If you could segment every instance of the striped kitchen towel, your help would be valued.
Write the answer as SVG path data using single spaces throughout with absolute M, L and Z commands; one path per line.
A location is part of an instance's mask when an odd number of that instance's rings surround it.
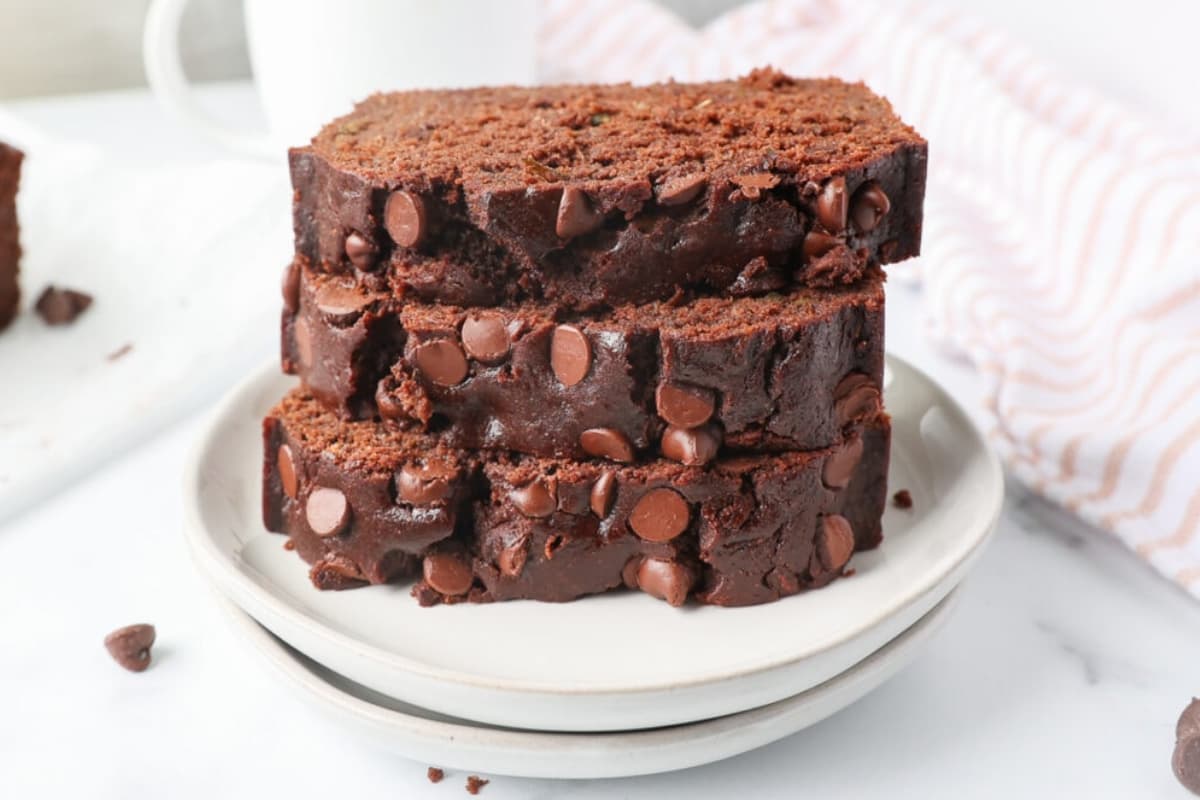
M 923 257 L 891 272 L 921 281 L 932 331 L 939 342 L 970 360 L 984 377 L 992 440 L 1018 479 L 1087 520 L 1114 533 L 1161 572 L 1200 597 L 1200 144 L 1162 132 L 1114 102 L 1063 80 L 1021 47 L 979 22 L 942 8 L 880 0 L 777 0 L 746 5 L 698 31 L 647 0 L 546 0 L 541 23 L 542 78 L 549 81 L 696 80 L 738 75 L 768 63 L 796 75 L 833 75 L 864 82 L 885 96 L 931 143 Z

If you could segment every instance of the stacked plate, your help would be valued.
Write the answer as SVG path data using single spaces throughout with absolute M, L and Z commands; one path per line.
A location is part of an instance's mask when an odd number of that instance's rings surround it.
M 225 599 L 236 628 L 309 698 L 348 726 L 369 734 L 372 743 L 417 760 L 459 769 L 539 777 L 613 777 L 678 769 L 727 757 L 766 744 L 815 723 L 861 697 L 904 666 L 950 613 L 958 586 L 994 528 L 1003 496 L 1002 469 L 964 413 L 946 393 L 915 368 L 891 356 L 885 394 L 894 425 L 890 488 L 910 491 L 912 509 L 888 508 L 883 547 L 852 559 L 853 577 L 817 591 L 750 608 L 670 607 L 637 593 L 616 593 L 560 605 L 522 602 L 420 608 L 403 585 L 371 587 L 350 592 L 318 592 L 309 584 L 306 567 L 260 522 L 260 420 L 291 380 L 264 369 L 225 399 L 200 445 L 187 479 L 188 539 L 200 568 Z

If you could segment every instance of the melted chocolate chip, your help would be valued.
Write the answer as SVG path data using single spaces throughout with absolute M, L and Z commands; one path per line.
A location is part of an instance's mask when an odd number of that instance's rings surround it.
M 351 514 L 348 502 L 343 492 L 332 488 L 318 487 L 310 494 L 306 503 L 306 519 L 311 530 L 318 536 L 333 536 L 342 532 L 349 523 Z
M 294 260 L 284 270 L 282 281 L 282 293 L 285 309 L 290 313 L 295 313 L 299 308 L 301 277 L 301 270 L 298 262 Z
M 637 582 L 640 589 L 650 595 L 663 600 L 676 607 L 684 605 L 693 583 L 693 572 L 686 567 L 672 561 L 650 558 L 641 561 L 637 574 Z
M 585 334 L 579 329 L 571 325 L 559 325 L 554 330 L 551 342 L 551 367 L 559 381 L 566 386 L 576 385 L 587 376 L 591 365 L 591 347 Z
M 298 481 L 294 458 L 290 447 L 286 444 L 281 444 L 277 451 L 277 469 L 282 489 L 286 496 L 293 500 L 297 497 L 298 489 Z
M 421 344 L 414 350 L 414 358 L 417 368 L 431 381 L 436 384 L 449 387 L 461 383 L 467 376 L 469 369 L 468 363 L 462 349 L 454 342 L 448 339 L 436 339 Z
M 376 248 L 368 239 L 358 232 L 351 232 L 345 239 L 344 247 L 347 258 L 357 268 L 363 270 L 370 270 L 374 264 L 377 252 Z
M 869 181 L 856 192 L 851 203 L 850 215 L 859 231 L 865 233 L 873 231 L 890 210 L 890 200 L 877 181 Z
M 511 343 L 503 318 L 494 312 L 468 315 L 462 326 L 461 335 L 464 349 L 470 357 L 485 364 L 493 365 L 503 362 L 509 355 Z
M 814 230 L 806 235 L 803 245 L 803 251 L 807 260 L 812 260 L 825 255 L 841 243 L 839 239 L 833 236 Z
M 831 179 L 824 185 L 817 199 L 816 205 L 817 219 L 826 232 L 833 234 L 839 234 L 845 230 L 847 218 L 847 192 L 845 178 L 840 176 Z
M 640 498 L 631 511 L 629 518 L 629 525 L 638 536 L 648 541 L 663 542 L 671 540 L 686 530 L 690 520 L 690 509 L 686 501 L 678 492 L 665 487 L 650 490 Z
M 392 240 L 401 247 L 410 248 L 418 246 L 424 239 L 427 231 L 427 216 L 424 202 L 419 195 L 403 190 L 395 190 L 388 196 L 384 211 L 384 226 Z
M 135 624 L 118 629 L 108 634 L 104 640 L 105 647 L 116 662 L 125 669 L 135 672 L 142 672 L 151 664 L 151 649 L 156 639 L 156 631 L 153 625 L 145 624 Z
M 669 425 L 664 432 L 661 441 L 661 449 L 663 456 L 688 466 L 700 466 L 711 462 L 716 456 L 722 443 L 723 433 L 719 425 L 710 424 L 695 428 L 682 428 Z
M 627 438 L 618 430 L 607 428 L 595 428 L 584 431 L 580 437 L 580 447 L 591 456 L 605 458 L 624 463 L 628 463 L 634 461 L 634 448 Z
M 501 574 L 510 577 L 516 577 L 520 575 L 526 562 L 528 553 L 528 537 L 522 533 L 515 541 L 504 548 L 497 557 L 497 565 Z
M 855 543 L 853 531 L 849 522 L 842 515 L 830 514 L 823 517 L 816 544 L 816 552 L 822 568 L 826 571 L 840 571 L 849 560 L 854 550 Z
M 658 204 L 669 207 L 685 205 L 697 197 L 707 184 L 706 176 L 697 174 L 669 179 L 656 189 Z
M 861 436 L 855 433 L 840 446 L 827 456 L 822 470 L 822 480 L 827 489 L 840 490 L 848 486 L 863 454 L 864 444 Z
M 434 461 L 428 461 L 423 464 L 405 464 L 395 478 L 397 496 L 401 501 L 415 505 L 432 505 L 444 500 L 450 495 L 451 483 L 457 476 L 457 470 L 451 465 Z
M 473 581 L 473 576 L 470 566 L 460 557 L 451 553 L 431 553 L 424 558 L 422 569 L 424 581 L 436 591 L 447 596 L 463 595 L 469 591 Z
M 834 412 L 839 425 L 843 426 L 864 422 L 876 416 L 881 411 L 881 399 L 879 389 L 870 377 L 862 373 L 850 373 L 841 380 L 834 391 Z
M 556 490 L 553 482 L 542 479 L 538 479 L 525 486 L 514 490 L 509 495 L 509 499 L 518 510 L 526 516 L 537 518 L 550 516 L 557 508 Z
M 715 393 L 710 389 L 683 383 L 666 382 L 659 385 L 656 391 L 656 404 L 658 415 L 672 425 L 683 428 L 690 428 L 702 425 L 712 417 L 715 409 Z
M 345 556 L 334 554 L 325 556 L 313 566 L 309 573 L 311 582 L 320 590 L 342 590 L 356 588 L 369 583 L 359 566 Z
M 614 471 L 604 471 L 593 485 L 590 492 L 589 503 L 591 511 L 600 519 L 605 518 L 611 510 L 615 498 L 616 480 Z
M 582 190 L 574 186 L 569 186 L 563 189 L 556 221 L 556 234 L 563 239 L 570 239 L 596 230 L 603 223 L 603 216 L 593 206 L 591 201 Z

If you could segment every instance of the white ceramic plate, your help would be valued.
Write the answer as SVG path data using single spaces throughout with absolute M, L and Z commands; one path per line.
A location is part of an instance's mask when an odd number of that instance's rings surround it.
M 386 697 L 340 676 L 288 646 L 227 600 L 221 600 L 238 630 L 295 686 L 335 723 L 361 736 L 363 742 L 418 762 L 466 772 L 568 779 L 611 778 L 670 771 L 705 764 L 753 750 L 811 726 L 860 699 L 906 666 L 949 617 L 958 595 L 954 593 L 889 643 L 843 673 L 796 696 L 752 710 L 707 721 L 643 731 L 599 733 L 549 733 L 498 728 L 458 720 Z
M 893 358 L 885 399 L 895 422 L 890 487 L 910 489 L 916 505 L 908 512 L 889 507 L 884 520 L 885 542 L 879 550 L 854 556 L 855 575 L 821 590 L 749 608 L 696 607 L 676 609 L 638 593 L 614 593 L 561 605 L 528 601 L 422 608 L 407 596 L 409 585 L 370 587 L 347 592 L 318 592 L 309 585 L 306 566 L 283 546 L 284 538 L 265 532 L 260 521 L 260 418 L 293 382 L 269 368 L 254 376 L 224 400 L 202 441 L 187 478 L 188 538 L 200 567 L 225 595 L 290 645 L 338 673 L 383 694 L 464 719 L 525 729 L 595 731 L 649 728 L 713 718 L 766 705 L 818 685 L 865 658 L 913 624 L 957 585 L 992 529 L 1001 507 L 1003 484 L 1000 466 L 958 405 L 923 374 Z

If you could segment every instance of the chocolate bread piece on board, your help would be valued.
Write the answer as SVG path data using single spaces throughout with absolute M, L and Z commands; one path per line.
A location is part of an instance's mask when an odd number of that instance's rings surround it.
M 462 451 L 447 447 L 435 436 L 406 432 L 374 422 L 346 422 L 326 410 L 310 395 L 298 389 L 287 396 L 264 422 L 264 519 L 268 530 L 289 534 L 299 555 L 313 565 L 310 575 L 318 588 L 345 588 L 420 574 L 414 593 L 422 603 L 519 599 L 562 601 L 623 586 L 639 589 L 679 606 L 690 597 L 707 604 L 742 605 L 765 602 L 825 584 L 839 576 L 853 552 L 878 545 L 885 502 L 890 429 L 886 414 L 852 431 L 840 445 L 822 450 L 758 455 L 719 460 L 703 469 L 661 460 L 631 466 Z
M 797 288 L 760 297 L 696 299 L 682 306 L 665 303 L 619 306 L 600 317 L 566 316 L 541 303 L 482 310 L 401 301 L 386 293 L 371 293 L 344 277 L 321 274 L 293 265 L 295 292 L 283 321 L 283 360 L 286 370 L 300 375 L 315 396 L 347 418 L 381 417 L 406 428 L 436 430 L 451 447 L 509 450 L 547 457 L 631 461 L 646 453 L 695 465 L 714 460 L 723 444 L 730 450 L 809 450 L 837 443 L 844 428 L 878 413 L 883 364 L 884 298 L 882 273 L 872 270 L 858 286 L 820 290 Z
M 758 70 L 739 80 L 690 84 L 510 87 L 376 94 L 324 128 L 309 145 L 290 151 L 296 252 L 324 271 L 353 274 L 373 288 L 430 301 L 477 307 L 541 300 L 562 308 L 582 309 L 667 300 L 680 289 L 735 296 L 762 294 L 792 285 L 830 286 L 855 282 L 868 266 L 902 260 L 920 252 L 927 142 L 896 117 L 889 104 L 861 84 L 792 78 L 773 70 Z
M 22 152 L 0 142 L 0 329 L 6 327 L 17 314 L 19 303 L 18 266 L 21 253 L 16 205 L 16 199 L 23 156 Z

